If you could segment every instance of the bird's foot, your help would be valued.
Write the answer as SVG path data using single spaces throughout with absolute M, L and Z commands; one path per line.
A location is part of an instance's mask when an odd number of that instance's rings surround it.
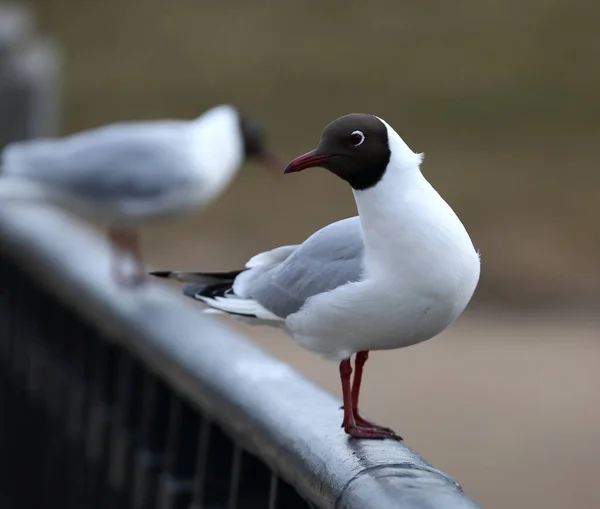
M 138 288 L 144 285 L 150 281 L 146 274 L 144 274 L 137 272 L 133 272 L 135 273 L 124 274 L 120 276 L 117 282 L 119 285 L 128 288 Z
M 150 278 L 142 268 L 136 267 L 132 270 L 126 271 L 122 266 L 114 267 L 113 274 L 113 278 L 118 287 L 134 289 L 142 286 L 149 282 Z
M 358 413 L 358 412 L 354 413 L 354 417 L 356 425 L 363 428 L 367 428 L 382 431 L 386 433 L 390 433 L 399 439 L 402 440 L 391 428 L 385 427 L 377 424 L 363 417 Z
M 353 413 L 354 421 L 354 426 L 350 425 L 348 426 L 344 423 L 340 426 L 345 429 L 348 427 L 356 427 L 360 428 L 369 429 L 386 434 L 386 438 L 393 438 L 397 440 L 402 441 L 402 437 L 398 435 L 390 428 L 379 425 L 363 417 L 356 411 Z M 341 405 L 340 409 L 343 410 L 345 406 Z
M 385 428 L 364 427 L 356 425 L 350 425 L 344 427 L 344 432 L 354 438 L 367 439 L 374 439 L 378 440 L 389 439 L 401 441 L 403 439 L 397 435 L 392 431 L 385 431 Z

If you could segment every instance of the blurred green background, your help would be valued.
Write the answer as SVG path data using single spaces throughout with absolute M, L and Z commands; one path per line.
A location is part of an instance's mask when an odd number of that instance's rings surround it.
M 337 116 L 351 112 L 373 112 L 390 122 L 413 149 L 427 154 L 422 171 L 460 216 L 482 254 L 482 280 L 468 314 L 439 339 L 408 349 L 373 356 L 366 371 L 364 409 L 374 418 L 397 429 L 426 458 L 458 479 L 484 508 L 590 509 L 599 506 L 600 440 L 598 311 L 600 304 L 600 206 L 598 199 L 600 156 L 600 4 L 587 0 L 507 0 L 313 1 L 89 0 L 33 0 L 41 31 L 58 39 L 64 51 L 63 133 L 119 120 L 168 117 L 192 118 L 216 103 L 231 102 L 265 122 L 274 149 L 286 160 L 315 147 L 323 127 Z M 356 213 L 350 190 L 327 172 L 316 170 L 279 179 L 250 164 L 223 197 L 206 211 L 188 219 L 144 229 L 146 258 L 157 268 L 228 269 L 240 266 L 257 251 L 298 242 L 327 223 Z M 335 369 L 270 330 L 243 328 L 261 344 L 339 395 Z

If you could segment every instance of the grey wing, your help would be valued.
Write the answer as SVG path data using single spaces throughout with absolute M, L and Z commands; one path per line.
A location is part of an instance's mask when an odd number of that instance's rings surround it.
M 360 279 L 363 269 L 364 246 L 360 221 L 358 217 L 352 217 L 329 225 L 315 233 L 280 263 L 264 270 L 254 269 L 242 273 L 244 279 L 240 282 L 246 296 L 251 298 L 276 315 L 283 318 L 298 311 L 309 297 L 332 290 L 340 286 Z
M 186 126 L 185 122 L 169 121 L 116 124 L 91 130 L 59 139 L 38 140 L 14 143 L 6 148 L 3 154 L 3 167 L 7 176 L 23 177 L 65 190 L 93 200 L 116 201 L 127 198 L 138 199 L 155 198 L 185 187 L 189 182 L 187 168 L 188 162 L 185 148 Z

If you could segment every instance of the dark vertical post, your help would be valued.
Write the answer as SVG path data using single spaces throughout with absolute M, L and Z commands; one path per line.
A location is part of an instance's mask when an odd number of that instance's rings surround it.
M 157 506 L 158 483 L 159 478 L 164 469 L 166 448 L 167 434 L 172 397 L 172 393 L 162 380 L 147 372 L 144 377 L 143 394 L 142 427 L 140 437 L 140 446 L 135 456 L 133 486 L 133 509 L 153 509 Z
M 114 426 L 110 445 L 107 499 L 104 504 L 105 509 L 128 509 L 132 494 L 133 468 L 134 455 L 140 443 L 141 429 L 143 369 L 126 351 L 120 352 L 117 380 L 117 398 L 114 413 Z
M 57 45 L 52 39 L 37 37 L 34 31 L 34 17 L 32 11 L 25 5 L 14 4 L 0 4 L 0 150 L 12 141 L 55 135 L 59 132 L 61 55 Z
M 4 375 L 0 392 L 1 414 L 3 418 L 0 441 L 0 474 L 10 488 L 4 494 L 5 498 L 25 507 L 45 507 L 59 500 L 61 470 L 56 458 L 49 462 L 51 453 L 60 449 L 59 437 L 51 432 L 60 429 L 60 414 L 62 410 L 62 381 L 55 376 L 57 371 L 47 357 L 47 352 L 40 330 L 36 328 L 36 313 L 42 311 L 35 293 L 29 298 L 29 307 L 22 307 L 12 310 L 11 302 L 18 298 L 18 289 L 9 296 L 8 285 L 3 287 L 5 310 L 13 315 L 4 321 L 1 334 L 3 369 Z M 58 49 L 52 40 L 36 38 L 33 12 L 25 4 L 0 4 L 0 151 L 10 142 L 57 134 L 59 122 L 59 89 L 60 57 Z M 19 319 L 27 323 L 25 327 L 19 327 L 19 339 L 11 323 Z M 0 492 L 0 505 L 4 507 L 3 500 Z M 5 267 L 5 272 L 12 272 L 10 268 Z
M 177 397 L 172 403 L 165 462 L 165 470 L 160 478 L 158 500 L 158 509 L 187 509 L 191 503 L 193 491 L 193 481 L 195 465 L 195 452 L 197 448 L 200 426 L 200 415 L 185 401 Z

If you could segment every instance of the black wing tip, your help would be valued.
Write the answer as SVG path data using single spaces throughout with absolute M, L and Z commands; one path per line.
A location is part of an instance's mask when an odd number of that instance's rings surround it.
M 171 276 L 172 272 L 173 271 L 153 271 L 148 273 L 150 275 L 161 278 L 168 278 Z
M 226 283 L 208 284 L 210 285 L 199 283 L 193 283 L 186 285 L 183 289 L 184 295 L 196 299 L 199 297 L 213 298 L 218 297 L 225 297 L 228 293 L 232 291 L 232 282 L 227 282 Z
M 207 285 L 200 284 L 196 283 L 185 285 L 182 290 L 184 295 L 193 299 L 197 299 L 197 295 L 203 295 L 204 289 L 206 291 Z
M 230 292 L 232 292 L 232 286 L 233 286 L 232 282 L 225 282 L 223 283 L 219 283 L 211 285 L 205 286 L 201 293 L 202 296 L 211 298 L 220 297 L 224 297 Z
M 213 297 L 224 297 L 228 292 L 232 291 L 232 283 L 221 283 L 212 285 L 208 285 L 196 283 L 187 284 L 183 289 L 183 294 L 195 300 L 203 300 L 199 297 L 215 298 Z M 257 318 L 256 314 L 248 313 L 249 314 L 219 310 L 226 314 L 247 318 Z

